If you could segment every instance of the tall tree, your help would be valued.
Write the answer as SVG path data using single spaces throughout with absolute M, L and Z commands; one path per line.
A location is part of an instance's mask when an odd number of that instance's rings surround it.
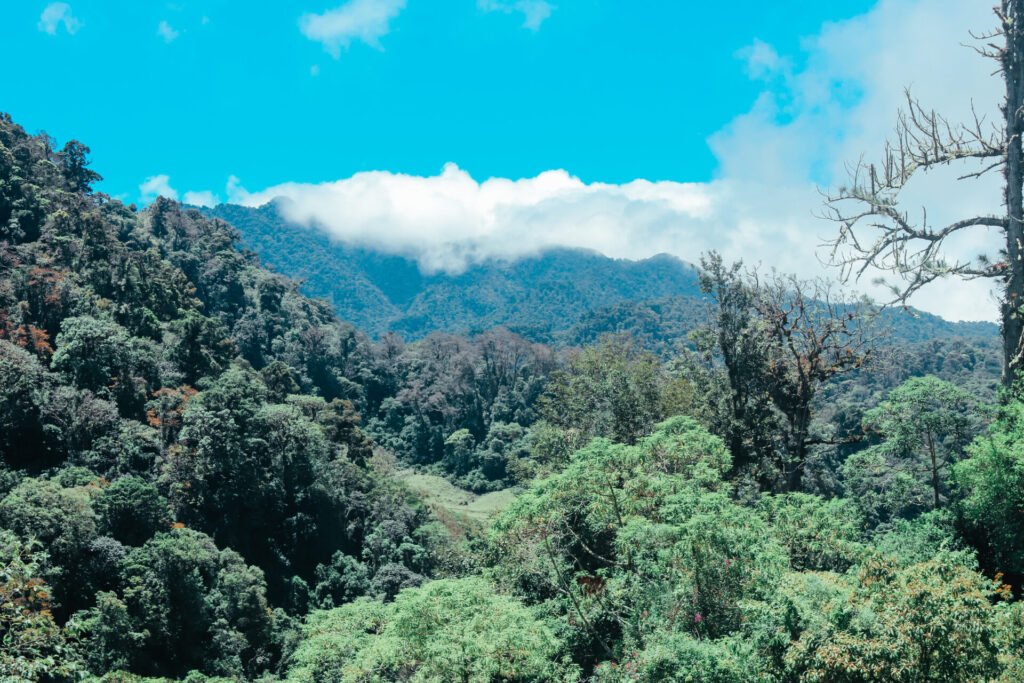
M 837 376 L 857 369 L 872 358 L 877 335 L 867 306 L 821 281 L 805 281 L 775 272 L 763 277 L 755 271 L 744 271 L 741 263 L 725 266 L 719 254 L 712 253 L 702 257 L 701 289 L 709 299 L 711 327 L 696 332 L 697 349 L 703 358 L 707 401 L 712 405 L 713 429 L 727 439 L 737 470 L 753 464 L 761 487 L 801 491 L 812 446 L 836 441 L 815 432 L 812 422 L 814 399 L 820 387 Z
M 957 123 L 926 107 L 907 91 L 907 107 L 898 117 L 894 139 L 886 143 L 880 163 L 855 165 L 848 185 L 828 194 L 825 214 L 839 224 L 839 234 L 830 242 L 832 263 L 842 268 L 844 278 L 858 278 L 873 268 L 896 273 L 902 282 L 893 286 L 893 303 L 905 304 L 914 293 L 931 282 L 949 276 L 967 279 L 989 278 L 1000 282 L 1003 290 L 1001 311 L 1004 345 L 1004 381 L 1008 386 L 1020 371 L 1024 350 L 1024 318 L 1020 315 L 1024 299 L 1024 93 L 1024 1 L 1005 0 L 995 9 L 1000 28 L 978 38 L 977 53 L 996 61 L 1005 83 L 1005 98 L 1001 106 L 1002 120 L 994 128 L 976 113 L 972 121 Z M 1002 169 L 1004 211 L 987 215 L 964 216 L 940 226 L 929 222 L 927 210 L 916 220 L 901 204 L 901 194 L 912 179 L 942 167 L 975 160 L 981 163 L 977 171 L 965 173 L 960 179 L 977 178 L 993 170 Z M 1001 231 L 1005 245 L 995 261 L 984 255 L 968 259 L 950 259 L 944 248 L 951 237 L 994 228 Z
M 843 467 L 849 494 L 856 499 L 862 508 L 883 507 L 893 514 L 905 513 L 915 508 L 924 508 L 930 503 L 932 510 L 941 507 L 949 466 L 960 458 L 972 435 L 973 422 L 968 412 L 974 402 L 970 394 L 957 386 L 933 376 L 912 378 L 889 393 L 885 401 L 864 415 L 864 429 L 881 434 L 883 441 L 849 457 Z

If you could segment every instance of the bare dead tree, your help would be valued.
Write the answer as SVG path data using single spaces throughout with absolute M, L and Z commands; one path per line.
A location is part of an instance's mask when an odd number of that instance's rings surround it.
M 973 49 L 984 57 L 995 60 L 1007 87 L 999 122 L 988 122 L 976 113 L 968 122 L 952 122 L 933 110 L 927 109 L 907 91 L 907 108 L 899 114 L 894 137 L 885 146 L 879 164 L 859 162 L 850 169 L 850 184 L 826 194 L 826 216 L 840 225 L 837 237 L 828 243 L 830 263 L 841 268 L 842 280 L 857 279 L 874 269 L 897 274 L 901 283 L 892 286 L 893 298 L 886 305 L 905 304 L 910 296 L 936 279 L 952 276 L 967 279 L 989 278 L 1002 285 L 1001 319 L 1004 344 L 1004 382 L 1009 384 L 1020 370 L 1024 349 L 1024 201 L 1024 156 L 1021 139 L 1024 117 L 1024 0 L 1004 0 L 994 10 L 1001 26 L 991 33 L 971 36 L 977 41 Z M 942 225 L 929 224 L 926 208 L 916 218 L 900 205 L 902 191 L 912 178 L 937 168 L 970 161 L 978 162 L 978 169 L 962 175 L 959 179 L 978 178 L 993 171 L 1003 172 L 1004 210 L 990 215 L 967 216 Z M 984 255 L 969 259 L 950 259 L 944 249 L 948 237 L 979 228 L 1001 230 L 1006 241 L 996 260 Z

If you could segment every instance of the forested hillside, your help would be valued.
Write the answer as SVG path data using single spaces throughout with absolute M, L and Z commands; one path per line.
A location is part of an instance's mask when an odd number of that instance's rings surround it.
M 825 282 L 754 273 L 709 253 L 694 271 L 666 258 L 637 264 L 603 261 L 624 280 L 585 279 L 563 299 L 519 299 L 542 328 L 579 297 L 573 349 L 555 349 L 498 327 L 463 337 L 429 330 L 465 316 L 424 303 L 444 295 L 470 306 L 473 292 L 591 274 L 598 257 L 569 252 L 483 269 L 403 295 L 375 284 L 389 302 L 404 296 L 431 312 L 406 341 L 394 333 L 372 339 L 284 276 L 265 270 L 231 225 L 161 197 L 142 211 L 94 191 L 87 146 L 30 135 L 5 115 L 0 120 L 0 675 L 11 680 L 99 680 L 490 681 L 1016 681 L 1024 675 L 1024 612 L 1018 599 L 1024 573 L 1022 409 L 1019 393 L 997 394 L 1000 341 L 923 316 L 900 338 L 893 320 Z M 472 494 L 503 490 L 513 501 L 483 524 L 422 500 L 400 482 L 407 472 L 446 479 Z M 496 323 L 510 299 L 501 298 L 469 326 Z M 389 272 L 393 265 L 365 253 L 361 272 Z M 700 315 L 686 300 L 664 298 L 679 286 L 699 295 Z M 613 306 L 609 291 L 625 300 L 654 296 L 655 304 Z
M 279 662 L 293 616 L 364 593 L 394 594 L 436 571 L 446 534 L 410 494 L 371 466 L 371 444 L 359 428 L 355 367 L 361 336 L 337 321 L 325 305 L 299 296 L 293 283 L 263 270 L 235 248 L 236 235 L 228 226 L 160 199 L 144 213 L 88 190 L 98 176 L 84 165 L 88 149 L 73 141 L 58 151 L 50 138 L 29 136 L 8 118 L 0 120 L 0 230 L 3 240 L 0 302 L 0 450 L 2 454 L 0 574 L 4 577 L 1 667 L 7 674 L 30 678 L 123 668 L 150 675 L 183 676 L 193 669 L 226 676 L 257 676 Z
M 483 261 L 454 276 L 443 272 L 424 274 L 414 260 L 333 240 L 326 231 L 289 222 L 282 214 L 277 201 L 255 208 L 224 204 L 200 211 L 231 223 L 240 233 L 242 243 L 278 272 L 301 281 L 304 294 L 331 302 L 338 316 L 373 336 L 392 331 L 413 340 L 435 331 L 465 335 L 501 325 L 533 341 L 563 346 L 580 346 L 595 342 L 605 333 L 629 333 L 648 348 L 662 354 L 696 328 L 707 324 L 707 303 L 698 290 L 696 271 L 688 264 L 666 254 L 641 261 L 616 260 L 583 250 L 557 249 L 510 262 Z M 882 312 L 895 340 L 909 342 L 956 338 L 993 339 L 999 333 L 997 324 L 981 322 L 953 323 L 921 311 L 899 309 Z
M 464 334 L 501 326 L 535 341 L 549 342 L 592 309 L 625 301 L 698 293 L 694 268 L 673 256 L 663 255 L 637 262 L 612 259 L 585 250 L 555 249 L 513 261 L 485 260 L 458 274 L 422 273 L 415 260 L 334 241 L 326 232 L 288 222 L 273 201 L 258 209 L 226 204 L 202 212 L 229 222 L 241 232 L 243 245 L 257 252 L 265 262 L 281 273 L 304 281 L 304 293 L 331 302 L 339 316 L 375 336 L 391 330 L 409 338 L 420 338 L 433 331 Z

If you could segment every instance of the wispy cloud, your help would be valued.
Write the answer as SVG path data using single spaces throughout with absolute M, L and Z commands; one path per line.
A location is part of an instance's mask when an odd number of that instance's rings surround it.
M 379 39 L 390 31 L 390 22 L 405 8 L 406 0 L 352 0 L 336 8 L 319 14 L 306 13 L 299 20 L 300 29 L 307 38 L 321 43 L 327 52 L 336 58 L 340 57 L 341 48 L 347 49 L 353 40 L 359 40 L 374 48 L 383 50 Z
M 523 27 L 534 31 L 538 30 L 540 26 L 551 14 L 556 7 L 545 0 L 478 0 L 478 8 L 484 11 L 498 11 L 506 13 L 521 13 L 524 18 Z
M 170 183 L 169 174 L 159 174 L 148 178 L 139 186 L 140 194 L 140 200 L 144 203 L 153 202 L 159 195 L 174 200 L 179 200 L 179 192 Z M 183 203 L 197 206 L 214 206 L 221 202 L 218 195 L 208 190 L 201 191 L 187 191 L 180 195 Z
M 146 202 L 150 202 L 154 200 L 159 196 L 163 196 L 170 199 L 177 200 L 179 195 L 177 191 L 169 184 L 169 176 L 165 174 L 148 177 L 139 187 L 142 201 Z
M 169 43 L 176 39 L 179 35 L 179 32 L 172 27 L 167 21 L 163 20 L 159 24 L 157 30 L 157 35 L 163 39 L 165 43 Z
M 56 35 L 58 27 L 62 24 L 69 35 L 77 32 L 83 25 L 81 21 L 73 16 L 69 4 L 62 2 L 55 2 L 48 5 L 43 11 L 37 25 L 40 30 L 51 35 Z
M 219 197 L 210 191 L 186 191 L 183 196 L 183 202 L 191 205 L 198 206 L 211 207 L 217 205 L 220 201 Z

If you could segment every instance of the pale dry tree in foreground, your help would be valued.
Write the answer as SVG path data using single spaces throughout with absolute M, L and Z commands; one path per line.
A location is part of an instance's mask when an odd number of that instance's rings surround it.
M 1004 344 L 1003 380 L 1008 385 L 1024 366 L 1024 203 L 1024 150 L 1021 137 L 1024 125 L 1024 0 L 1004 0 L 994 10 L 1000 25 L 994 32 L 975 36 L 974 50 L 984 57 L 994 60 L 1006 85 L 1000 120 L 989 122 L 975 114 L 969 122 L 952 122 L 925 106 L 907 91 L 907 106 L 899 115 L 894 136 L 885 146 L 880 163 L 856 163 L 851 169 L 849 185 L 831 191 L 826 195 L 825 216 L 839 224 L 838 235 L 828 243 L 830 263 L 841 268 L 842 280 L 857 279 L 875 269 L 899 275 L 899 283 L 891 287 L 893 297 L 887 304 L 905 304 L 910 296 L 936 279 L 952 276 L 964 279 L 989 278 L 1001 285 L 1001 319 Z M 901 204 L 901 193 L 912 178 L 935 169 L 965 162 L 977 162 L 977 168 L 960 176 L 961 180 L 1001 171 L 1003 180 L 1003 209 L 990 215 L 965 216 L 940 226 L 929 222 L 926 208 L 915 218 Z M 942 248 L 952 235 L 988 229 L 998 229 L 1006 240 L 996 259 L 983 255 L 968 259 L 950 259 Z

